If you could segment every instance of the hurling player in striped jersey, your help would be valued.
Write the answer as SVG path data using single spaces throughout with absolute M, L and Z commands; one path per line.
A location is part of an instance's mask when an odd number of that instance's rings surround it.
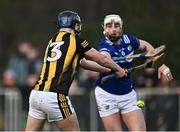
M 76 12 L 70 11 L 63 11 L 58 14 L 58 20 L 59 30 L 50 40 L 47 46 L 44 57 L 44 61 L 40 75 L 30 95 L 28 119 L 27 118 L 26 131 L 38 131 L 43 130 L 43 126 L 46 120 L 55 124 L 62 131 L 80 131 L 78 120 L 74 109 L 68 96 L 70 87 L 73 80 L 76 72 L 79 66 L 79 60 L 85 57 L 94 61 L 101 65 L 114 70 L 119 77 L 126 75 L 126 71 L 117 64 L 110 58 L 106 57 L 106 55 L 100 54 L 98 51 L 91 47 L 87 40 L 82 38 L 79 34 L 81 30 L 81 21 L 80 17 Z

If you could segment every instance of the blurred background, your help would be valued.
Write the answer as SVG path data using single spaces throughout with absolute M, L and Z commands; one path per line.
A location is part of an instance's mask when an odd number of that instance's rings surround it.
M 100 39 L 102 36 L 102 29 L 101 24 L 105 15 L 110 14 L 119 14 L 122 18 L 124 23 L 123 27 L 123 31 L 128 34 L 132 34 L 151 43 L 155 47 L 165 44 L 167 46 L 165 63 L 171 68 L 174 78 L 174 79 L 170 84 L 166 84 L 163 79 L 158 81 L 157 76 L 157 71 L 152 69 L 133 73 L 134 79 L 134 84 L 138 93 L 139 98 L 144 100 L 146 105 L 143 109 L 146 118 L 147 128 L 149 130 L 159 130 L 163 131 L 170 130 L 180 130 L 180 89 L 179 85 L 180 77 L 180 62 L 178 58 L 180 55 L 180 36 L 180 0 L 158 0 L 154 1 L 150 0 L 92 0 L 34 0 L 29 1 L 25 0 L 1 0 L 0 3 L 0 105 L 0 130 L 24 130 L 28 109 L 28 101 L 29 95 L 38 77 L 41 68 L 43 55 L 47 44 L 50 38 L 58 31 L 57 22 L 57 16 L 59 12 L 66 10 L 71 10 L 79 13 L 83 24 L 81 35 L 84 37 L 96 48 Z M 94 99 L 94 82 L 98 75 L 98 73 L 80 69 L 71 87 L 70 92 L 73 104 L 77 113 L 80 124 L 81 130 L 104 130 L 96 108 L 96 103 Z M 56 130 L 56 127 L 47 123 L 44 128 L 44 130 Z

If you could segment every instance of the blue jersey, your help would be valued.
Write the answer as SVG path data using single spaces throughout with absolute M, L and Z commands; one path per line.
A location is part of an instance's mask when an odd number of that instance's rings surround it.
M 139 43 L 139 39 L 132 35 L 130 35 L 122 34 L 120 40 L 120 44 L 118 45 L 113 44 L 107 37 L 102 38 L 99 45 L 99 51 L 105 51 L 109 53 L 114 61 L 127 55 L 134 54 L 134 50 L 138 49 L 140 44 Z M 112 94 L 121 95 L 126 94 L 132 91 L 133 88 L 131 76 L 131 73 L 128 73 L 127 77 L 119 78 L 114 77 L 114 78 L 109 79 L 105 82 L 102 85 L 101 82 L 102 77 L 112 74 L 112 72 L 110 73 L 100 73 L 98 80 L 96 81 L 96 85 L 99 86 L 106 91 Z M 123 60 L 117 64 L 123 68 L 128 69 L 132 67 L 132 63 L 133 59 L 125 59 L 127 60 Z

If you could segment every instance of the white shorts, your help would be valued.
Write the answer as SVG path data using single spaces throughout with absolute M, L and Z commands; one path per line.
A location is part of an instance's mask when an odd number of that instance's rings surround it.
M 95 90 L 95 96 L 97 104 L 100 117 L 103 117 L 111 115 L 115 113 L 120 112 L 123 114 L 139 109 L 141 109 L 136 105 L 137 99 L 136 92 L 133 90 L 129 93 L 125 95 L 117 95 L 111 94 L 107 92 L 101 88 L 97 86 Z
M 47 119 L 48 121 L 49 122 L 61 120 L 67 118 L 73 113 L 74 113 L 74 109 L 70 101 L 69 97 L 64 95 L 65 94 L 60 94 L 53 92 L 48 92 L 32 90 L 31 95 L 30 93 L 29 106 L 29 115 L 37 119 Z

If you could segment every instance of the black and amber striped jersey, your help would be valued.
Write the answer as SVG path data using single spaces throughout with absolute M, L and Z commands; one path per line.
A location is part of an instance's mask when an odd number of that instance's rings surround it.
M 40 91 L 56 92 L 68 95 L 69 89 L 70 86 L 74 78 L 75 73 L 77 69 L 79 61 L 84 55 L 85 52 L 91 49 L 90 45 L 89 44 L 86 40 L 81 38 L 79 35 L 75 35 L 67 32 L 62 31 L 53 36 L 51 40 L 50 40 L 45 52 L 44 61 L 39 79 L 36 83 L 34 89 Z

